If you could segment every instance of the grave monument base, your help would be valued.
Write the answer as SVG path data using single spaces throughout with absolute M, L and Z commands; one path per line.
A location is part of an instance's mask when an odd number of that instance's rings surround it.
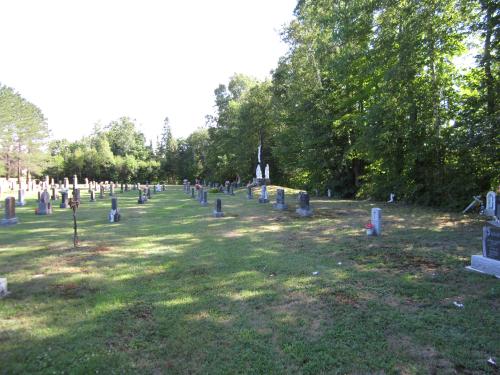
M 224 213 L 222 212 L 218 212 L 214 210 L 213 212 L 213 216 L 217 218 L 225 216 L 224 215 Z
M 5 218 L 0 221 L 0 226 L 5 226 L 17 224 L 19 223 L 17 216 L 13 218 L 7 219 Z
M 308 217 L 312 216 L 313 212 L 312 209 L 305 209 L 300 208 L 296 209 L 296 213 L 300 216 L 303 217 Z
M 277 203 L 273 205 L 273 208 L 279 210 L 286 210 L 288 209 L 288 205 L 286 204 L 281 203 Z
M 496 276 L 498 278 L 500 278 L 500 261 L 482 256 L 483 255 L 472 255 L 471 260 L 471 266 L 467 266 L 466 269 L 473 271 L 479 272 L 485 274 Z

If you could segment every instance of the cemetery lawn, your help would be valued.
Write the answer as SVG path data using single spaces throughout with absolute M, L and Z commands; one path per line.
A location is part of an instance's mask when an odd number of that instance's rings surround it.
M 209 207 L 203 207 L 183 193 L 180 186 L 169 186 L 166 192 L 158 193 L 144 205 L 137 205 L 137 192 L 117 193 L 123 221 L 111 224 L 106 221 L 111 198 L 90 203 L 85 192 L 77 215 L 81 245 L 75 250 L 72 245 L 72 211 L 56 207 L 50 216 L 34 216 L 35 199 L 28 199 L 28 206 L 17 208 L 18 225 L 0 228 L 0 277 L 7 277 L 10 294 L 0 301 L 0 374 L 33 373 L 88 373 L 220 374 L 423 373 L 493 373 L 497 370 L 486 363 L 490 356 L 500 362 L 500 279 L 466 271 L 471 255 L 481 253 L 482 218 L 410 206 L 342 200 L 310 199 L 316 216 L 306 219 L 294 215 L 295 201 L 287 189 L 288 212 L 274 211 L 271 204 L 257 204 L 257 198 L 247 202 L 243 188 L 233 196 L 209 194 Z M 372 207 L 381 207 L 384 224 L 382 237 L 367 237 L 363 231 Z M 211 216 L 215 197 L 222 197 L 225 218 L 216 219 Z M 454 302 L 463 303 L 464 308 L 455 307 Z M 276 191 L 271 188 L 271 203 Z

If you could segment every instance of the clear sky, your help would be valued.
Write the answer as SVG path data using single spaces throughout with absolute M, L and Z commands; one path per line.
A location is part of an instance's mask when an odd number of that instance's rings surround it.
M 14 88 L 25 98 L 39 107 L 47 119 L 53 138 L 67 138 L 73 140 L 90 133 L 95 123 L 105 124 L 122 116 L 128 116 L 136 120 L 148 139 L 155 139 L 160 132 L 165 116 L 169 117 L 175 137 L 185 137 L 197 128 L 204 125 L 204 115 L 214 113 L 214 90 L 220 82 L 226 84 L 233 73 L 244 73 L 264 80 L 288 47 L 280 41 L 279 30 L 292 19 L 296 0 L 135 0 L 87 0 L 83 1 L 61 0 L 6 0 L 0 2 L 0 32 L 1 38 L 0 83 Z

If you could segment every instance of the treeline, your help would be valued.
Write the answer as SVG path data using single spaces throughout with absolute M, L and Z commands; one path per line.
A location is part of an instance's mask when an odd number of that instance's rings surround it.
M 233 77 L 227 87 L 222 85 L 215 91 L 218 114 L 212 121 L 206 172 L 218 176 L 240 174 L 247 179 L 255 173 L 256 147 L 262 139 L 264 162 L 270 164 L 272 182 L 308 189 L 333 189 L 338 196 L 386 199 L 391 191 L 401 199 L 427 205 L 463 206 L 472 196 L 497 187 L 500 181 L 499 169 L 500 153 L 498 96 L 499 88 L 499 7 L 496 1 L 425 0 L 421 1 L 352 0 L 346 1 L 317 0 L 310 1 L 300 0 L 295 11 L 297 17 L 282 33 L 290 47 L 288 53 L 282 57 L 269 82 L 255 82 L 241 76 Z M 475 52 L 476 65 L 462 70 L 457 56 Z

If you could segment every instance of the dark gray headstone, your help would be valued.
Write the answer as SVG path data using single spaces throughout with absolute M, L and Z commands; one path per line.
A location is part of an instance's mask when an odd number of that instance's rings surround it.
M 287 210 L 288 206 L 285 203 L 285 193 L 284 189 L 277 189 L 276 205 L 275 203 L 273 206 L 274 208 L 280 210 Z
M 483 256 L 491 259 L 500 260 L 500 227 L 493 225 L 488 225 L 483 228 L 483 237 L 482 242 L 483 252 Z
M 111 199 L 112 208 L 111 209 L 108 216 L 109 222 L 119 222 L 121 217 L 118 207 L 118 198 L 114 196 Z
M 262 185 L 261 188 L 261 193 L 260 197 L 258 201 L 260 203 L 269 203 L 269 199 L 266 185 Z
M 95 202 L 95 192 L 94 190 L 90 190 L 90 202 Z
M 55 187 L 52 187 L 51 190 L 51 200 L 55 201 L 57 198 L 57 191 Z
M 253 193 L 252 188 L 253 187 L 249 186 L 247 188 L 247 199 L 251 200 L 252 198 L 253 200 Z
M 204 190 L 202 194 L 202 201 L 199 203 L 203 206 L 207 206 L 208 204 L 208 192 Z
M 195 198 L 195 189 L 193 188 L 191 188 L 191 197 L 194 198 Z
M 303 217 L 307 217 L 312 216 L 313 211 L 311 207 L 310 206 L 310 201 L 309 194 L 306 192 L 300 192 L 298 197 L 299 203 L 299 208 L 296 209 L 296 211 L 299 215 Z
M 217 198 L 219 199 L 216 200 L 215 209 L 213 212 L 213 216 L 216 217 L 223 217 L 224 215 L 222 211 L 222 204 L 221 199 Z
M 148 199 L 151 199 L 151 187 L 148 186 L 147 188 L 147 192 L 146 194 Z
M 68 198 L 68 191 L 64 190 L 62 191 L 61 192 L 61 201 L 60 208 L 67 208 L 69 207 Z

